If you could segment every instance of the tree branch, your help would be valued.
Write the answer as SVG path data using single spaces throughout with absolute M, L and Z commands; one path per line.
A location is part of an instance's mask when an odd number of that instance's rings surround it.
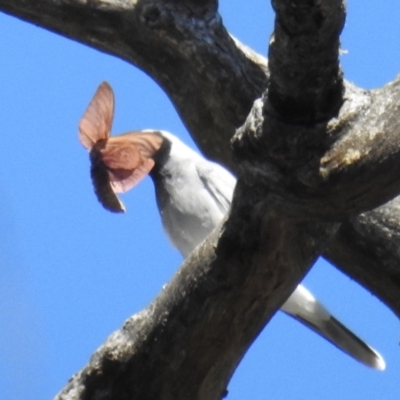
M 371 92 L 363 91 L 350 84 L 346 84 L 346 101 L 341 108 L 338 118 L 333 118 L 329 122 L 310 125 L 290 124 L 270 114 L 268 109 L 265 105 L 268 101 L 268 94 L 254 104 L 252 111 L 245 123 L 238 131 L 233 141 L 233 148 L 236 159 L 246 169 L 255 171 L 257 177 L 255 181 L 263 182 L 276 196 L 276 205 L 292 215 L 307 215 L 311 218 L 340 221 L 383 204 L 400 193 L 400 126 L 393 123 L 393 116 L 398 116 L 400 109 L 400 103 L 394 102 L 393 98 L 400 98 L 400 81 L 396 81 L 382 89 Z
M 400 254 L 398 247 L 400 240 L 400 196 L 396 199 L 374 210 L 344 222 L 330 244 L 325 250 L 324 255 L 327 259 L 378 297 L 400 318 L 400 298 L 399 294 L 400 282 Z
M 218 229 L 200 246 L 195 250 L 160 294 L 146 309 L 129 319 L 120 330 L 111 335 L 104 345 L 95 353 L 87 366 L 73 377 L 56 399 L 60 400 L 107 399 L 111 400 L 134 399 L 181 399 L 218 400 L 223 397 L 230 378 L 247 349 L 313 263 L 321 250 L 320 244 L 329 238 L 336 227 L 298 221 L 296 224 L 281 215 L 265 211 L 272 208 L 258 196 L 262 194 L 259 190 L 252 198 L 256 204 L 264 203 L 256 212 L 246 203 L 235 203 L 232 215 L 222 232 Z M 238 189 L 249 191 L 248 186 Z
M 399 266 L 396 247 L 382 242 L 399 233 L 397 222 L 387 228 L 390 209 L 370 212 L 358 218 L 353 215 L 384 203 L 398 192 L 399 113 L 400 95 L 397 81 L 376 92 L 364 92 L 346 83 L 346 100 L 336 119 L 327 119 L 338 113 L 342 100 L 342 80 L 337 62 L 338 38 L 344 16 L 341 3 L 322 1 L 318 12 L 304 8 L 294 14 L 288 1 L 274 2 L 279 15 L 275 40 L 271 50 L 272 82 L 264 99 L 257 102 L 247 123 L 236 135 L 235 154 L 240 165 L 233 162 L 229 143 L 235 131 L 245 121 L 254 101 L 267 89 L 269 80 L 266 60 L 230 37 L 215 9 L 215 1 L 108 0 L 36 0 L 0 0 L 0 10 L 4 11 L 131 62 L 153 77 L 167 93 L 199 146 L 208 156 L 225 164 L 239 175 L 239 188 L 235 196 L 231 217 L 216 250 L 218 232 L 192 255 L 172 281 L 148 309 L 128 321 L 94 356 L 86 369 L 74 377 L 58 399 L 155 399 L 214 399 L 221 397 L 229 379 L 248 346 L 322 251 L 350 274 L 373 290 L 399 314 L 398 291 Z M 288 47 L 293 50 L 292 62 L 301 61 L 301 70 L 322 68 L 317 78 L 307 71 L 294 80 L 286 68 Z M 332 223 L 318 223 L 317 220 L 345 221 L 336 238 L 325 246 L 336 226 Z M 304 23 L 311 29 L 291 43 L 298 22 Z M 362 252 L 368 245 L 371 262 L 360 265 Z M 383 266 L 380 281 L 376 281 L 380 259 Z M 330 40 L 327 52 L 322 51 L 323 39 Z
M 240 174 L 251 180 L 253 185 L 262 184 L 269 187 L 275 196 L 273 207 L 288 215 L 298 215 L 325 220 L 345 221 L 337 236 L 327 247 L 324 254 L 335 264 L 383 300 L 399 316 L 400 265 L 397 247 L 392 242 L 400 233 L 396 218 L 400 215 L 394 206 L 399 200 L 359 217 L 355 215 L 383 204 L 399 193 L 399 155 L 400 145 L 399 114 L 400 78 L 395 81 L 378 90 L 367 92 L 346 83 L 346 100 L 338 116 L 326 124 L 304 125 L 287 124 L 268 113 L 264 98 L 257 101 L 245 123 L 237 132 L 233 142 L 235 155 L 241 166 Z
M 275 29 L 270 41 L 269 52 L 269 63 L 271 79 L 268 89 L 268 96 L 273 110 L 287 121 L 298 122 L 312 122 L 326 120 L 337 114 L 343 102 L 343 81 L 338 59 L 339 37 L 345 21 L 345 5 L 343 0 L 304 1 L 272 0 L 272 5 L 276 13 Z
M 194 139 L 208 157 L 219 160 L 235 171 L 235 167 L 232 162 L 229 142 L 235 130 L 245 120 L 255 98 L 260 97 L 267 83 L 266 60 L 230 37 L 214 7 L 214 2 L 206 2 L 207 6 L 198 6 L 198 1 L 162 1 L 158 0 L 138 1 L 63 0 L 61 4 L 57 0 L 16 1 L 0 0 L 0 10 L 41 26 L 128 61 L 148 73 L 167 93 Z

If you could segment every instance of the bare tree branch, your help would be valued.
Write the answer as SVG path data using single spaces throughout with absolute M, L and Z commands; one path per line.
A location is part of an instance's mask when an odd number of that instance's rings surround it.
M 338 116 L 326 124 L 304 125 L 287 124 L 269 114 L 265 98 L 256 102 L 245 124 L 238 131 L 233 143 L 236 157 L 240 162 L 247 180 L 254 173 L 253 184 L 264 182 L 276 196 L 274 207 L 289 215 L 293 214 L 326 220 L 346 221 L 324 253 L 331 261 L 378 296 L 399 316 L 400 312 L 398 298 L 399 288 L 399 253 L 392 241 L 399 233 L 396 221 L 399 216 L 395 201 L 381 208 L 357 217 L 359 213 L 372 209 L 388 201 L 399 193 L 398 166 L 400 144 L 398 118 L 400 101 L 393 101 L 400 98 L 398 78 L 381 89 L 368 92 L 346 83 L 346 100 Z
M 400 127 L 392 125 L 392 116 L 400 113 L 400 103 L 392 102 L 392 98 L 400 98 L 400 81 L 395 81 L 382 89 L 371 92 L 365 92 L 350 84 L 346 85 L 346 101 L 341 108 L 339 115 L 328 122 L 311 125 L 301 125 L 289 124 L 270 115 L 266 97 L 256 102 L 245 124 L 239 129 L 233 142 L 237 161 L 246 162 L 245 167 L 254 169 L 260 175 L 264 174 L 266 178 L 259 177 L 261 183 L 265 179 L 270 179 L 269 187 L 286 207 L 286 212 L 339 221 L 379 206 L 396 196 L 400 190 Z
M 218 229 L 192 254 L 156 299 L 145 310 L 129 319 L 120 330 L 111 335 L 104 345 L 95 353 L 87 366 L 73 377 L 56 399 L 60 400 L 103 399 L 117 400 L 124 399 L 184 399 L 215 400 L 223 398 L 229 380 L 248 347 L 294 288 L 296 284 L 315 260 L 320 250 L 321 235 L 326 239 L 326 226 L 301 222 L 296 224 L 276 214 L 264 214 L 264 206 L 256 213 L 245 204 L 237 204 L 234 214 L 240 217 L 230 219 L 220 239 Z
M 108 0 L 37 0 L 0 0 L 0 9 L 128 61 L 147 72 L 166 91 L 198 145 L 208 156 L 221 162 L 237 173 L 239 181 L 231 214 L 220 240 L 218 231 L 196 251 L 148 309 L 130 319 L 93 357 L 87 368 L 74 377 L 58 399 L 217 399 L 222 397 L 228 380 L 248 347 L 318 256 L 323 253 L 375 293 L 400 315 L 397 249 L 388 243 L 391 236 L 399 234 L 397 222 L 389 218 L 395 203 L 358 217 L 358 213 L 367 211 L 388 201 L 400 192 L 399 169 L 399 82 L 394 82 L 377 91 L 367 92 L 343 82 L 338 64 L 339 35 L 344 19 L 344 7 L 341 1 L 298 2 L 274 1 L 278 16 L 271 52 L 271 79 L 265 60 L 230 37 L 217 14 L 215 1 Z M 245 122 L 234 138 L 234 161 L 229 144 L 235 130 Z M 329 242 L 338 225 L 344 223 L 335 238 Z M 366 253 L 371 261 L 360 265 Z M 379 271 L 379 259 L 384 267 Z M 252 105 L 265 92 L 263 98 Z
M 398 245 L 400 241 L 400 197 L 372 211 L 351 219 L 343 224 L 324 253 L 325 257 L 340 268 L 344 273 L 348 274 L 377 296 L 388 305 L 396 315 L 400 318 L 400 298 L 399 294 L 400 280 L 400 254 Z
M 236 166 L 232 162 L 229 142 L 235 130 L 245 120 L 255 98 L 260 97 L 267 83 L 266 60 L 245 46 L 238 46 L 225 29 L 212 1 L 207 8 L 194 1 L 131 1 L 65 0 L 61 2 L 54 0 L 16 1 L 0 0 L 0 10 L 19 17 L 128 61 L 153 77 L 167 93 L 196 142 L 209 158 L 219 160 L 233 170 Z
M 275 112 L 287 121 L 300 122 L 314 122 L 328 119 L 337 113 L 343 102 L 343 82 L 338 60 L 339 36 L 345 22 L 345 6 L 343 0 L 302 1 L 278 0 L 272 0 L 272 5 L 276 13 L 275 30 L 270 41 L 269 52 L 269 65 L 271 73 L 271 80 L 269 86 L 269 99 Z

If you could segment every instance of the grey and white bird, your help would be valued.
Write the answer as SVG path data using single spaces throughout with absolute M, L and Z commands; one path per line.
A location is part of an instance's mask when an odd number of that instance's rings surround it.
M 111 87 L 105 82 L 100 85 L 80 123 L 79 129 L 80 142 L 90 151 L 91 163 L 91 174 L 97 197 L 106 209 L 116 212 L 121 212 L 125 210 L 115 193 L 125 192 L 137 184 L 144 177 L 149 174 L 154 182 L 158 207 L 164 228 L 173 245 L 178 249 L 185 258 L 198 246 L 219 223 L 229 210 L 236 180 L 228 171 L 218 164 L 208 161 L 187 146 L 175 136 L 165 131 L 150 130 L 133 132 L 110 138 L 110 133 L 113 117 L 114 99 Z M 298 285 L 293 293 L 280 309 L 307 326 L 339 348 L 365 365 L 381 370 L 385 369 L 385 363 L 381 355 L 359 338 L 341 323 L 302 285 Z

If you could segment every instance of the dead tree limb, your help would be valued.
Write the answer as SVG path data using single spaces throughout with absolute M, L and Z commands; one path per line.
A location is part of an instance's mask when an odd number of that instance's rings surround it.
M 398 251 L 388 240 L 399 234 L 396 202 L 371 211 L 399 194 L 399 82 L 395 81 L 379 90 L 367 92 L 344 82 L 338 64 L 339 36 L 345 17 L 344 1 L 325 0 L 317 2 L 273 0 L 277 16 L 270 52 L 270 70 L 265 59 L 239 43 L 228 34 L 217 11 L 217 1 L 103 0 L 13 0 L 0 0 L 1 10 L 128 61 L 148 73 L 167 93 L 194 139 L 205 154 L 229 167 L 239 178 L 230 218 L 220 234 L 216 232 L 194 253 L 164 290 L 146 310 L 133 317 L 98 350 L 87 367 L 76 375 L 57 398 L 62 399 L 218 399 L 222 397 L 229 378 L 248 347 L 318 256 L 322 253 L 371 290 L 400 316 Z M 229 141 L 241 125 L 234 138 L 232 152 Z M 359 265 L 367 253 L 369 262 Z

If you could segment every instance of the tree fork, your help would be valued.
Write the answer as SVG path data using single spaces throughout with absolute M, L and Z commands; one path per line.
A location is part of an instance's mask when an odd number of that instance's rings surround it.
M 399 103 L 398 80 L 376 91 L 366 92 L 344 82 L 338 65 L 339 35 L 344 19 L 344 4 L 339 1 L 300 2 L 297 11 L 285 0 L 273 1 L 279 16 L 271 49 L 271 72 L 265 59 L 230 37 L 216 11 L 216 2 L 140 0 L 65 0 L 15 1 L 0 0 L 0 9 L 128 61 L 153 77 L 167 93 L 188 129 L 203 152 L 236 172 L 239 178 L 231 214 L 220 239 L 218 230 L 190 257 L 166 288 L 148 308 L 134 316 L 97 351 L 86 368 L 74 376 L 57 398 L 62 399 L 126 399 L 138 396 L 144 399 L 217 399 L 222 397 L 230 377 L 247 348 L 321 252 L 380 297 L 399 315 L 399 254 L 389 242 L 391 233 L 399 234 L 398 225 L 394 222 L 388 227 L 389 213 L 400 216 L 394 202 L 369 212 L 398 194 Z M 372 254 L 369 263 L 357 265 L 367 244 Z M 234 139 L 234 161 L 229 141 L 244 122 Z M 252 103 L 264 93 L 263 99 L 256 102 L 247 120 Z M 227 344 L 227 335 L 234 340 Z

